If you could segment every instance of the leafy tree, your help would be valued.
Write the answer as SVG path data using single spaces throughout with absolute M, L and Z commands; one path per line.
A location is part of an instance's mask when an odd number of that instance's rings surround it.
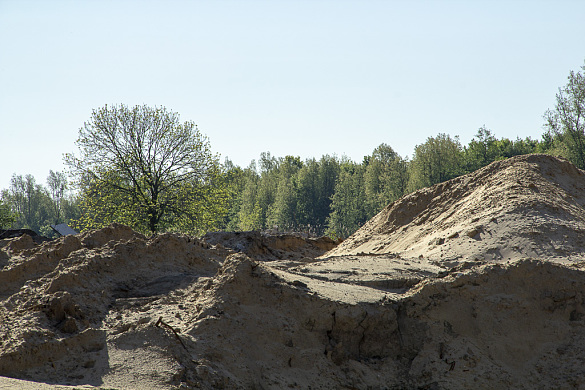
M 53 221 L 53 216 L 50 198 L 45 188 L 38 184 L 33 176 L 29 174 L 24 176 L 20 175 L 13 175 L 9 189 L 3 191 L 2 197 L 10 207 L 15 216 L 15 220 L 13 226 L 16 228 L 26 228 L 43 234 L 50 230 L 49 226 Z
M 319 180 L 319 173 L 320 163 L 314 159 L 308 159 L 296 173 L 294 177 L 294 188 L 296 192 L 295 201 L 295 218 L 296 228 L 308 231 L 312 233 L 317 233 L 324 221 L 319 221 L 320 212 L 319 209 L 322 205 L 320 201 L 321 191 Z
M 263 153 L 260 159 L 260 175 L 255 199 L 254 212 L 258 214 L 257 222 L 259 222 L 259 229 L 263 229 L 267 228 L 273 207 L 272 207 L 275 202 L 279 181 L 279 160 L 270 156 L 270 153 Z
M 478 131 L 476 135 L 464 149 L 465 158 L 468 172 L 474 171 L 494 161 L 499 157 L 500 153 L 497 142 L 497 140 L 490 130 L 483 126 Z
M 48 189 L 53 205 L 54 219 L 55 217 L 54 224 L 63 223 L 62 219 L 63 215 L 62 210 L 65 197 L 65 191 L 67 188 L 67 180 L 65 174 L 62 172 L 55 172 L 50 169 L 49 174 L 47 179 L 47 183 Z
M 415 147 L 414 155 L 409 167 L 409 177 L 408 190 L 413 191 L 417 189 L 430 186 L 450 179 L 459 176 L 464 172 L 462 147 L 457 136 L 453 138 L 445 134 L 440 134 L 436 137 L 429 137 L 426 142 Z
M 274 193 L 273 201 L 268 206 L 268 210 L 266 218 L 266 227 L 271 227 L 276 226 L 288 230 L 297 230 L 299 225 L 297 209 L 297 196 L 296 175 L 303 165 L 300 157 L 286 156 L 278 160 L 277 164 L 272 166 L 272 172 L 276 186 L 276 190 Z
M 181 123 L 178 114 L 161 107 L 138 106 L 131 108 L 124 105 L 112 106 L 107 105 L 92 112 L 91 119 L 80 129 L 77 144 L 80 155 L 66 154 L 65 160 L 81 189 L 81 206 L 83 215 L 78 224 L 85 229 L 116 221 L 126 223 L 138 230 L 156 232 L 162 229 L 187 229 L 192 232 L 212 229 L 220 224 L 223 219 L 228 198 L 218 158 L 211 153 L 208 141 L 191 121 Z
M 324 233 L 326 226 L 326 220 L 331 211 L 330 207 L 331 201 L 335 186 L 335 182 L 338 172 L 338 165 L 335 159 L 328 156 L 324 156 L 318 161 L 314 159 L 307 159 L 302 168 L 295 174 L 295 188 L 297 192 L 296 199 L 296 209 L 297 228 L 315 235 L 320 235 Z
M 582 169 L 585 169 L 585 64 L 581 68 L 583 72 L 577 72 L 571 71 L 568 77 L 568 84 L 561 88 L 556 95 L 556 107 L 552 110 L 547 110 L 544 116 L 548 130 L 560 140 L 564 147 L 556 148 L 577 166 Z
M 119 176 L 116 172 L 100 172 L 100 180 L 85 179 L 80 185 L 81 189 L 80 194 L 79 206 L 81 211 L 80 217 L 76 220 L 72 222 L 73 227 L 79 230 L 95 229 L 104 227 L 114 222 L 125 224 L 136 227 L 136 221 L 137 215 L 141 212 L 133 202 L 131 195 L 123 191 L 115 191 L 110 188 L 116 185 L 125 185 L 124 179 Z
M 332 211 L 332 198 L 334 194 L 337 180 L 339 176 L 341 168 L 340 162 L 337 157 L 333 156 L 325 155 L 319 161 L 316 183 L 317 190 L 315 203 L 317 206 L 315 212 L 313 225 L 317 227 L 317 234 L 323 234 L 325 231 L 327 220 Z
M 517 138 L 515 141 L 504 138 L 496 141 L 496 147 L 498 152 L 497 159 L 509 158 L 514 156 L 527 154 L 534 153 L 541 151 L 540 147 L 539 142 L 530 138 L 523 139 Z
M 71 218 L 78 218 L 80 214 L 76 197 L 66 192 L 66 181 L 63 174 L 56 174 L 51 170 L 46 182 L 54 184 L 55 192 L 38 184 L 32 175 L 13 175 L 9 189 L 3 190 L 1 196 L 2 202 L 10 212 L 13 228 L 27 228 L 47 237 L 54 237 L 56 234 L 49 225 L 59 223 L 69 223 Z M 62 181 L 63 187 L 56 185 L 56 178 Z
M 281 229 L 288 230 L 298 230 L 299 224 L 298 218 L 297 197 L 297 190 L 292 176 L 283 174 L 279 180 L 275 196 L 274 203 L 269 206 L 269 212 L 267 218 L 267 227 L 277 226 Z
M 292 156 L 287 156 L 280 158 L 273 157 L 268 153 L 262 153 L 259 161 L 261 169 L 259 175 L 254 162 L 247 168 L 241 171 L 240 192 L 231 204 L 230 209 L 231 220 L 227 223 L 228 229 L 241 230 L 273 228 L 276 224 L 280 229 L 304 231 L 314 234 L 322 234 L 325 230 L 326 222 L 331 210 L 330 205 L 339 169 L 339 163 L 335 157 L 325 156 L 319 161 L 310 158 L 304 162 L 298 157 Z
M 328 225 L 327 234 L 333 237 L 347 237 L 357 230 L 361 225 L 367 221 L 367 216 L 365 208 L 364 175 L 364 169 L 362 164 L 357 164 L 351 161 L 346 160 L 341 162 L 341 168 L 332 198 L 332 211 L 328 220 Z
M 234 194 L 235 198 L 231 202 L 229 213 L 230 220 L 226 223 L 229 230 L 254 230 L 262 228 L 263 224 L 261 217 L 261 212 L 257 197 L 260 176 L 258 175 L 256 162 L 253 159 L 249 166 L 233 176 L 238 183 L 237 188 L 238 192 Z
M 239 220 L 238 216 L 240 212 L 244 198 L 241 196 L 248 181 L 248 177 L 251 173 L 250 169 L 243 169 L 233 164 L 227 157 L 224 163 L 225 178 L 227 187 L 228 199 L 228 210 L 221 227 L 224 230 L 233 231 L 239 229 Z M 255 170 L 252 174 L 256 175 Z
M 0 200 L 0 228 L 3 229 L 7 229 L 11 227 L 14 222 L 16 218 L 16 217 L 12 212 L 9 205 Z
M 366 204 L 366 213 L 369 219 L 382 210 L 385 206 L 394 201 L 405 193 L 407 182 L 407 162 L 401 157 L 387 144 L 382 144 L 373 151 L 372 155 L 364 159 L 365 170 L 364 177 L 364 185 Z

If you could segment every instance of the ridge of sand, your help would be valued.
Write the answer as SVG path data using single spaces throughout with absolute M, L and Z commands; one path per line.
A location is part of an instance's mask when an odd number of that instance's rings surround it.
M 454 266 L 458 262 L 470 260 L 513 260 L 529 257 L 538 257 L 561 261 L 580 261 L 585 259 L 583 248 L 585 239 L 585 173 L 563 159 L 547 155 L 536 154 L 515 157 L 493 163 L 475 172 L 417 191 L 398 200 L 388 206 L 340 245 L 323 256 L 327 257 L 366 254 L 392 254 L 406 258 L 421 257 Z
M 566 389 L 585 388 L 585 270 L 582 241 L 585 195 L 583 173 L 565 160 L 535 154 L 497 162 L 477 172 L 403 197 L 380 213 L 352 237 L 324 255 L 335 244 L 326 239 L 310 239 L 295 235 L 272 235 L 255 232 L 211 234 L 201 239 L 178 234 L 163 234 L 147 238 L 120 224 L 40 244 L 26 236 L 0 241 L 0 377 L 0 388 L 43 389 L 86 388 L 119 389 L 279 389 L 286 388 L 311 389 L 444 389 L 465 388 Z

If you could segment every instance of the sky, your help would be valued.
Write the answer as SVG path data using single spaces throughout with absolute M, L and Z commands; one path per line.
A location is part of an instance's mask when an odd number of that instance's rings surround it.
M 9 188 L 11 176 L 31 174 L 43 185 L 50 171 L 64 171 L 63 154 L 77 152 L 78 131 L 91 116 L 92 110 L 112 104 L 162 106 L 181 115 L 181 121 L 194 121 L 209 140 L 212 151 L 244 168 L 266 151 L 279 158 L 288 155 L 319 159 L 323 154 L 346 156 L 358 162 L 384 142 L 404 157 L 412 157 L 414 147 L 441 133 L 459 137 L 462 144 L 468 143 L 483 125 L 497 137 L 539 139 L 544 131 L 543 113 L 554 106 L 557 90 L 566 83 L 570 70 L 578 71 L 585 62 L 585 0 L 400 1 L 362 0 L 183 1 L 85 0 L 0 0 L 0 189 Z

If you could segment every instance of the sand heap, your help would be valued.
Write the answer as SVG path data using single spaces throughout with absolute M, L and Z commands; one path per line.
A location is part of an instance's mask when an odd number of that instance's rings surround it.
M 389 205 L 327 256 L 366 254 L 395 254 L 402 257 L 422 257 L 443 262 L 462 260 L 508 260 L 529 257 L 541 257 L 563 261 L 585 260 L 583 249 L 585 241 L 585 173 L 567 161 L 546 155 L 527 155 L 496 162 L 473 173 L 409 194 Z
M 22 388 L 49 388 L 53 385 L 97 386 L 120 389 L 230 389 L 251 388 L 348 389 L 559 388 L 564 389 L 585 388 L 585 275 L 579 236 L 583 223 L 583 173 L 562 159 L 536 155 L 497 162 L 473 174 L 411 194 L 389 206 L 347 241 L 323 256 L 331 241 L 269 236 L 252 233 L 217 233 L 201 239 L 170 233 L 148 238 L 119 225 L 38 245 L 24 237 L 0 241 L 0 375 L 36 381 L 17 383 Z M 13 381 L 0 378 L 0 387 Z
M 335 247 L 338 244 L 329 237 L 305 237 L 301 234 L 289 233 L 279 233 L 273 234 L 257 231 L 248 231 L 244 232 L 212 232 L 205 235 L 202 239 L 206 242 L 210 244 L 228 248 L 238 252 L 244 253 L 248 256 L 260 261 L 286 260 L 307 261 L 312 261 L 319 256 Z

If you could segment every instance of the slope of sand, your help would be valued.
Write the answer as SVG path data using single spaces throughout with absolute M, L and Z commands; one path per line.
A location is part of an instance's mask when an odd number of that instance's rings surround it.
M 403 257 L 419 257 L 452 264 L 464 260 L 508 260 L 526 257 L 544 257 L 561 261 L 576 261 L 585 259 L 582 249 L 585 243 L 585 175 L 569 162 L 545 155 L 527 155 L 496 162 L 473 173 L 416 192 L 404 197 L 389 205 L 348 239 L 325 256 L 333 256 L 363 254 L 394 254 Z
M 39 244 L 27 236 L 0 241 L 0 376 L 0 388 L 37 388 L 196 389 L 284 388 L 315 389 L 443 389 L 464 388 L 571 389 L 585 388 L 585 267 L 580 236 L 585 222 L 581 206 L 585 200 L 584 174 L 565 161 L 535 154 L 498 162 L 472 174 L 409 195 L 393 203 L 337 248 L 331 240 L 255 233 L 215 233 L 200 239 L 170 233 L 147 238 L 120 225 Z

